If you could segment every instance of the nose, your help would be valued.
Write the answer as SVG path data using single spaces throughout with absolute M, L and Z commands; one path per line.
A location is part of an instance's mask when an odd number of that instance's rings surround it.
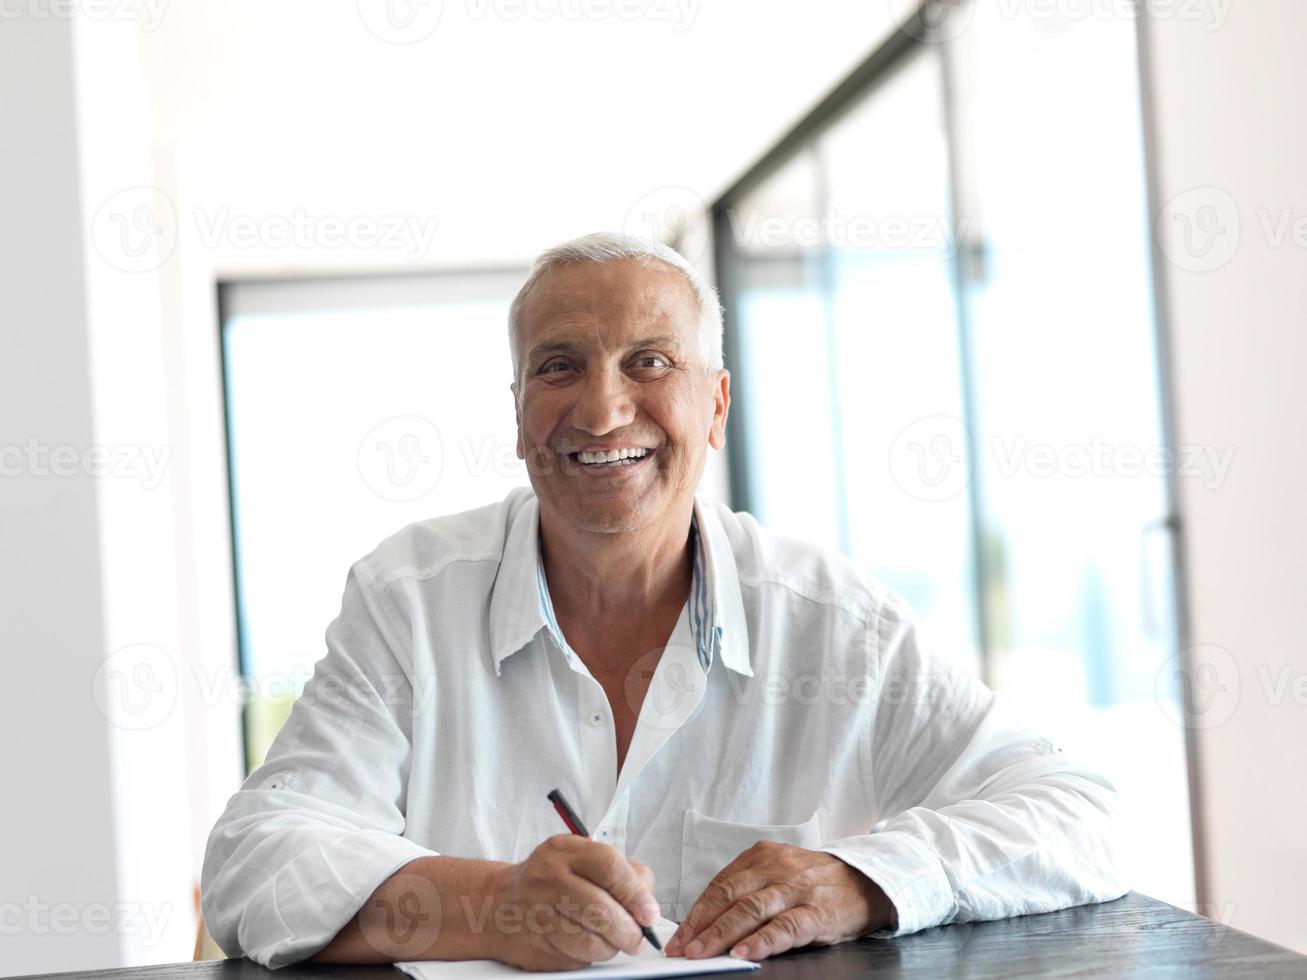
M 606 370 L 589 373 L 575 388 L 579 395 L 572 411 L 572 424 L 578 429 L 597 437 L 630 424 L 634 420 L 635 408 L 625 379 L 619 370 Z

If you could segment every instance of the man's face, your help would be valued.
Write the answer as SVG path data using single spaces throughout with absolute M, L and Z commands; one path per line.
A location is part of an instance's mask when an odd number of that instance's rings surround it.
M 521 317 L 521 375 L 514 387 L 518 428 L 517 456 L 525 460 L 541 507 L 570 526 L 593 532 L 628 532 L 671 520 L 692 497 L 703 472 L 708 446 L 723 447 L 729 400 L 729 373 L 706 374 L 699 355 L 698 310 L 694 291 L 677 270 L 659 261 L 646 267 L 631 259 L 600 263 L 573 263 L 557 268 L 538 282 L 526 299 Z M 582 463 L 577 453 L 591 449 L 645 449 L 644 457 L 628 463 Z

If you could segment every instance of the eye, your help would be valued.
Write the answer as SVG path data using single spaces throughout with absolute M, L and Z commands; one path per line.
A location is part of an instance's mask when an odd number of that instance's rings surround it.
M 558 373 L 551 370 L 552 368 L 563 367 L 568 367 L 567 362 L 562 360 L 555 360 L 548 363 L 539 369 L 539 374 L 552 373 Z
M 635 362 L 637 367 L 644 369 L 654 369 L 669 366 L 669 362 L 660 354 L 652 352 L 647 352 L 638 355 Z

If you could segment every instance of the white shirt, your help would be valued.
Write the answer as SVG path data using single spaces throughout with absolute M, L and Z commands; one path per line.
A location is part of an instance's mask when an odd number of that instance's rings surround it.
M 203 912 L 221 948 L 274 967 L 307 957 L 328 943 L 383 881 L 410 860 L 435 854 L 520 862 L 545 838 L 566 831 L 545 794 L 561 788 L 594 836 L 653 869 L 662 915 L 680 920 L 716 872 L 760 838 L 830 852 L 879 883 L 897 909 L 899 935 L 942 923 L 1047 911 L 1124 895 L 1115 839 L 1119 804 L 1110 782 L 1072 762 L 1053 742 L 1010 723 L 992 691 L 920 645 L 913 615 L 903 600 L 849 558 L 763 530 L 751 516 L 696 497 L 690 529 L 694 557 L 691 595 L 661 657 L 652 651 L 635 669 L 656 667 L 621 772 L 617 771 L 614 720 L 605 692 L 562 636 L 553 613 L 538 545 L 539 507 L 533 491 L 521 487 L 496 504 L 407 526 L 351 568 L 340 613 L 326 632 L 327 652 L 262 764 L 232 797 L 209 837 L 203 872 Z

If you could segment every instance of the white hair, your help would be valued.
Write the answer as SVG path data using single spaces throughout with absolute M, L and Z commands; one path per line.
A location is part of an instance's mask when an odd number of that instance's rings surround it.
M 705 372 L 711 373 L 723 368 L 723 311 L 716 290 L 706 283 L 692 264 L 672 248 L 652 240 L 617 232 L 599 232 L 586 235 L 549 248 L 537 257 L 526 280 L 512 301 L 508 318 L 509 341 L 515 382 L 521 380 L 520 343 L 522 310 L 528 294 L 541 279 L 554 269 L 565 264 L 583 262 L 601 263 L 621 259 L 633 259 L 645 266 L 656 260 L 666 263 L 679 271 L 694 290 L 699 308 L 698 338 L 700 356 Z

